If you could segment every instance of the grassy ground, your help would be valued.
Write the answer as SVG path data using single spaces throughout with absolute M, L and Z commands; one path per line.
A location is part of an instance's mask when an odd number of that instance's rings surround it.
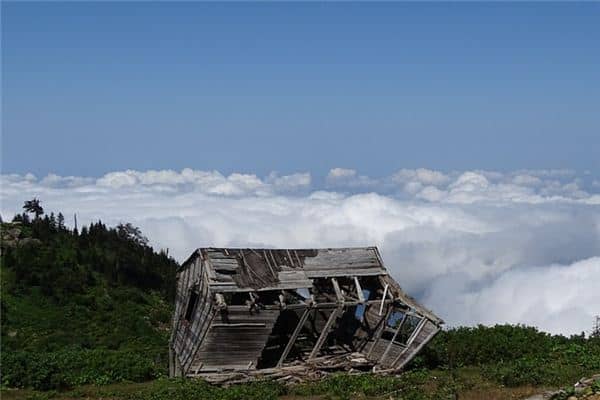
M 359 376 L 337 375 L 320 381 L 287 387 L 272 382 L 238 385 L 227 388 L 214 387 L 201 381 L 195 382 L 163 379 L 142 383 L 123 383 L 100 386 L 88 385 L 64 392 L 39 392 L 28 390 L 2 390 L 2 399 L 10 400 L 23 399 L 43 399 L 50 398 L 64 400 L 85 398 L 89 399 L 168 400 L 183 399 L 187 400 L 280 399 L 290 400 L 313 399 L 393 399 L 422 400 L 445 399 L 480 400 L 521 399 L 551 389 L 547 387 L 536 387 L 529 385 L 513 387 L 506 387 L 485 378 L 478 368 L 461 368 L 453 374 L 443 370 L 423 371 L 412 371 L 396 377 L 387 377 L 368 375 Z

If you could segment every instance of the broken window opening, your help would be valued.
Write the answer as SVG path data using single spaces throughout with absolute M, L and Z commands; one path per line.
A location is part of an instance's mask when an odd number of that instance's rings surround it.
M 365 296 L 365 300 L 378 300 L 383 299 L 384 291 L 384 287 L 380 280 L 377 276 L 365 276 L 361 277 L 358 277 L 359 282 L 364 294 L 367 289 L 370 292 L 369 297 Z
M 366 310 L 366 305 L 364 304 L 359 304 L 356 308 L 355 312 L 355 316 L 359 321 L 363 321 L 364 319 L 364 314 Z M 367 289 L 363 289 L 362 291 L 365 301 L 371 300 L 370 299 L 371 291 Z
M 396 343 L 403 344 L 405 345 L 419 324 L 422 318 L 414 315 L 408 315 L 405 322 L 402 325 L 399 332 L 394 341 Z
M 248 292 L 227 292 L 223 293 L 223 294 L 225 301 L 225 302 L 229 307 L 229 305 L 233 306 L 240 305 L 246 305 L 250 297 Z
M 311 296 L 310 292 L 308 288 L 299 288 L 295 290 L 296 294 L 306 300 L 307 298 L 308 300 Z
M 186 320 L 190 324 L 193 320 L 198 302 L 199 298 L 199 293 L 195 290 L 191 290 L 190 292 L 188 301 L 186 309 L 184 316 L 184 320 Z
M 397 311 L 393 311 L 390 315 L 386 321 L 386 326 L 394 329 L 398 327 L 405 315 L 403 312 Z

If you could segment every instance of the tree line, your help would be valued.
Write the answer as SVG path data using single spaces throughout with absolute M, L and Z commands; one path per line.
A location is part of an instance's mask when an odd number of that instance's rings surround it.
M 3 227 L 3 231 L 11 231 L 17 235 L 14 243 L 8 240 L 2 240 L 2 265 L 14 271 L 15 275 L 14 290 L 26 291 L 33 286 L 39 286 L 45 295 L 51 296 L 58 301 L 64 301 L 71 294 L 85 291 L 87 287 L 95 285 L 100 277 L 110 285 L 121 285 L 132 286 L 142 289 L 159 291 L 167 300 L 172 301 L 175 293 L 175 281 L 177 262 L 163 250 L 157 252 L 149 245 L 149 241 L 138 228 L 129 223 L 120 224 L 115 227 L 109 227 L 99 220 L 82 227 L 79 232 L 77 228 L 71 229 L 66 226 L 64 216 L 61 212 L 46 214 L 39 199 L 35 198 L 24 203 L 24 212 L 14 216 L 11 227 Z

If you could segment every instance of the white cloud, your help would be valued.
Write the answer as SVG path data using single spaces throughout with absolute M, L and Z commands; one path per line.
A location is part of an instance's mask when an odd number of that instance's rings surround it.
M 225 196 L 238 196 L 250 194 L 259 195 L 267 195 L 274 192 L 283 192 L 307 189 L 311 183 L 311 177 L 309 173 L 297 173 L 283 176 L 273 173 L 264 180 L 253 174 L 233 173 L 226 177 L 217 171 L 200 171 L 187 168 L 179 172 L 172 170 L 158 170 L 140 171 L 130 170 L 107 173 L 96 181 L 97 186 L 115 189 L 131 188 L 136 189 L 144 188 L 152 190 L 167 191 L 192 191 Z
M 356 170 L 344 168 L 333 168 L 328 173 L 326 177 L 326 183 L 328 188 L 343 188 L 355 190 L 362 188 L 373 188 L 379 186 L 379 187 L 384 183 L 376 179 L 371 178 L 365 175 L 359 175 Z
M 352 169 L 340 168 L 334 168 L 329 171 L 327 178 L 331 180 L 333 180 L 343 178 L 351 178 L 355 177 L 357 173 L 356 170 Z
M 437 304 L 440 312 L 455 314 L 457 324 L 468 324 L 475 320 L 487 325 L 502 322 L 517 324 L 525 321 L 530 324 L 540 326 L 549 331 L 575 333 L 588 330 L 595 315 L 599 314 L 600 292 L 597 287 L 600 280 L 600 257 L 592 257 L 565 265 L 553 265 L 532 267 L 510 270 L 502 274 L 488 285 L 481 288 L 469 289 L 465 283 L 453 282 L 459 286 L 458 295 L 449 303 L 442 292 L 449 284 L 440 279 L 430 290 L 431 294 L 425 301 Z M 457 313 L 449 309 L 459 308 L 461 312 Z
M 279 174 L 273 172 L 267 177 L 267 182 L 272 184 L 277 190 L 282 191 L 286 191 L 303 190 L 309 188 L 311 184 L 311 175 L 308 173 L 296 173 L 289 175 L 280 176 Z
M 51 175 L 39 180 L 31 175 L 1 175 L 1 209 L 4 220 L 19 211 L 23 201 L 35 196 L 40 197 L 46 210 L 62 211 L 70 220 L 75 212 L 81 224 L 100 219 L 109 224 L 129 221 L 139 226 L 156 247 L 166 248 L 181 261 L 199 246 L 222 246 L 317 247 L 378 245 L 391 272 L 406 290 L 423 301 L 451 325 L 504 322 L 534 324 L 552 332 L 575 333 L 589 329 L 592 313 L 600 313 L 600 299 L 592 286 L 599 281 L 600 256 L 600 194 L 586 192 L 577 177 L 571 173 L 518 171 L 513 172 L 469 171 L 443 173 L 431 170 L 402 170 L 390 177 L 371 179 L 349 169 L 333 169 L 327 176 L 327 187 L 334 181 L 345 193 L 313 188 L 310 173 L 300 173 L 281 176 L 274 173 L 262 178 L 252 174 L 235 173 L 225 176 L 218 171 L 179 170 L 110 172 L 99 179 Z
M 424 185 L 431 185 L 436 186 L 444 184 L 449 182 L 450 178 L 446 175 L 438 171 L 421 168 L 415 170 L 407 169 L 402 169 L 393 175 L 392 178 L 395 182 L 403 183 L 410 182 L 418 182 Z

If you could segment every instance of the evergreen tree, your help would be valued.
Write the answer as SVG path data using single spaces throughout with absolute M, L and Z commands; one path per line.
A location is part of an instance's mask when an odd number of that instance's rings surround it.
M 25 201 L 23 208 L 26 212 L 34 214 L 36 219 L 38 219 L 44 212 L 43 208 L 42 208 L 40 200 L 36 198 L 31 199 L 33 200 Z
M 600 338 L 600 315 L 599 315 L 595 317 L 595 321 L 593 329 L 590 335 L 590 337 L 595 338 Z
M 60 230 L 66 229 L 64 224 L 65 220 L 63 213 L 61 212 L 58 213 L 57 222 L 57 228 Z
M 54 212 L 51 212 L 49 217 L 49 221 L 50 227 L 52 230 L 56 230 L 57 227 L 56 218 L 54 214 Z

